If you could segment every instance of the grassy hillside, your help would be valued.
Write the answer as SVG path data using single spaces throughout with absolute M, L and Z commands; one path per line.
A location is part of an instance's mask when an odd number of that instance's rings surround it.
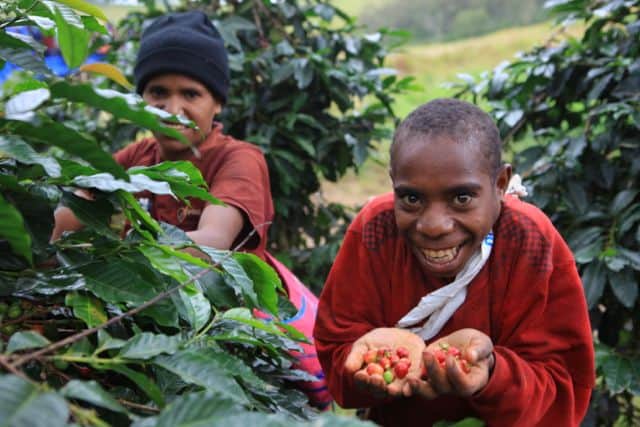
M 550 23 L 504 30 L 484 36 L 471 39 L 439 44 L 410 45 L 390 57 L 389 64 L 400 71 L 404 75 L 414 76 L 421 89 L 404 95 L 396 100 L 394 107 L 399 117 L 404 117 L 416 107 L 434 98 L 451 96 L 453 91 L 445 87 L 445 83 L 458 80 L 457 75 L 463 73 L 478 76 L 481 72 L 492 69 L 504 60 L 513 60 L 518 52 L 527 50 L 538 44 L 548 42 L 553 32 Z M 321 195 L 326 199 L 354 206 L 362 205 L 369 197 L 391 190 L 391 186 L 387 170 L 387 154 L 388 140 L 381 144 L 378 161 L 371 160 L 365 163 L 358 174 L 349 173 L 337 183 L 324 182 Z M 579 33 L 580 28 L 576 28 L 574 33 Z

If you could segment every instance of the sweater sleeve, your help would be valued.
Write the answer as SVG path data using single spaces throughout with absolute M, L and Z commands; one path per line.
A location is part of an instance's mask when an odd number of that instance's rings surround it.
M 583 288 L 570 251 L 556 230 L 549 224 L 549 228 L 543 235 L 532 233 L 521 240 L 519 254 L 511 266 L 500 318 L 499 336 L 494 337 L 496 362 L 494 371 L 487 386 L 470 400 L 472 405 L 482 419 L 492 426 L 535 425 L 578 426 L 586 412 L 595 378 L 594 353 L 590 324 Z
M 353 342 L 374 328 L 385 326 L 383 320 L 382 297 L 378 284 L 383 283 L 387 280 L 388 274 L 382 266 L 383 257 L 376 251 L 370 251 L 363 245 L 361 234 L 354 231 L 352 226 L 345 237 L 323 289 L 318 308 L 318 313 L 314 330 L 314 337 L 319 359 L 325 374 L 329 390 L 340 406 L 347 408 L 370 407 L 383 402 L 363 393 L 354 387 L 353 376 L 346 373 L 344 367 L 346 359 L 351 350 Z

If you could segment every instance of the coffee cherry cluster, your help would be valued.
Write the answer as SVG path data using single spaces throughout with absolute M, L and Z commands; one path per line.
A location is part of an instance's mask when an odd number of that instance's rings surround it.
M 363 360 L 363 369 L 365 369 L 368 375 L 380 374 L 388 385 L 396 378 L 403 379 L 407 374 L 411 365 L 409 357 L 409 352 L 406 348 L 401 346 L 394 350 L 390 348 L 372 349 L 365 353 Z
M 440 342 L 439 345 L 440 348 L 434 351 L 434 355 L 436 359 L 440 366 L 444 368 L 446 364 L 446 359 L 449 355 L 453 356 L 461 370 L 466 373 L 470 373 L 470 366 L 467 360 L 461 357 L 461 351 L 456 347 L 445 342 Z

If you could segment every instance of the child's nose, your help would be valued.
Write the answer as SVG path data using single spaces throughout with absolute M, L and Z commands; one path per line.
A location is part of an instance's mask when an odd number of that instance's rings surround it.
M 447 213 L 447 209 L 443 207 L 433 206 L 425 208 L 417 221 L 416 227 L 419 232 L 422 233 L 431 238 L 436 238 L 446 234 L 452 232 L 454 228 L 454 222 L 450 215 Z
M 183 115 L 183 109 L 182 105 L 180 101 L 177 97 L 167 97 L 159 103 L 160 104 L 155 106 L 173 115 Z

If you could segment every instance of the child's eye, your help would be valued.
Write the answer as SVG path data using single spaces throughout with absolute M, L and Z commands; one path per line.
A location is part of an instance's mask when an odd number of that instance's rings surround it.
M 199 92 L 195 90 L 185 90 L 184 93 L 185 98 L 190 99 L 194 99 L 198 97 L 199 96 Z
M 419 203 L 420 200 L 418 196 L 414 194 L 406 194 L 401 196 L 401 199 L 404 204 L 410 206 L 414 206 Z
M 473 196 L 471 194 L 461 193 L 463 194 L 459 194 L 454 197 L 454 203 L 459 206 L 465 206 L 469 204 L 473 200 Z

